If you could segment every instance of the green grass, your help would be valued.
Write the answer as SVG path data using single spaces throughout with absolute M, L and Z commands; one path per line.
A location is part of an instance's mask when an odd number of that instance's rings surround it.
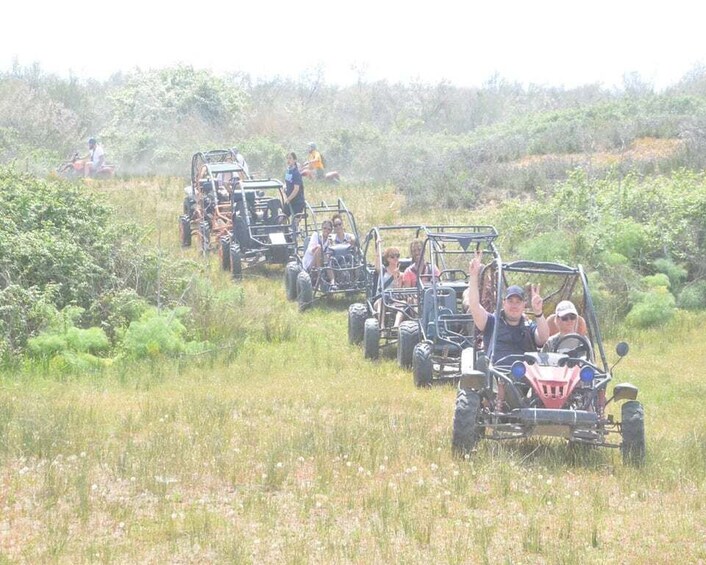
M 645 406 L 648 447 L 648 462 L 641 470 L 624 467 L 618 450 L 576 450 L 559 441 L 539 440 L 501 444 L 483 442 L 471 459 L 458 461 L 451 456 L 450 442 L 455 390 L 449 387 L 415 390 L 410 373 L 397 368 L 394 358 L 370 363 L 346 339 L 345 303 L 320 304 L 302 315 L 286 300 L 278 270 L 248 275 L 242 285 L 246 296 L 240 310 L 223 314 L 242 318 L 238 327 L 266 327 L 263 316 L 275 317 L 278 322 L 235 347 L 192 358 L 168 359 L 159 364 L 113 367 L 92 375 L 5 374 L 0 382 L 0 562 L 260 562 L 623 563 L 697 562 L 706 559 L 706 422 L 701 406 L 706 349 L 697 316 L 682 314 L 663 331 L 633 331 L 626 336 L 633 349 L 616 369 L 616 380 L 636 383 Z M 164 252 L 194 256 L 196 251 L 178 249 L 174 218 L 179 212 L 178 189 L 129 185 L 109 194 L 144 223 L 146 215 L 155 221 L 149 244 L 161 242 Z M 400 200 L 386 189 L 343 187 L 343 197 L 366 226 L 402 212 Z M 217 290 L 232 284 L 213 261 L 206 267 Z M 165 197 L 140 206 L 135 195 L 157 190 Z

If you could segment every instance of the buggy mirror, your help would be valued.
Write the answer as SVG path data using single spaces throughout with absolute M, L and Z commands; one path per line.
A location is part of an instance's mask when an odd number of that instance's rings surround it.
M 616 352 L 619 357 L 618 361 L 610 368 L 611 373 L 615 367 L 629 351 L 629 346 L 627 342 L 619 342 L 616 346 Z

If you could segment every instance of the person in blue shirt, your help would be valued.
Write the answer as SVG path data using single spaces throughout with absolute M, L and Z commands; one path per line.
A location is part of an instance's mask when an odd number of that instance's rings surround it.
M 285 173 L 285 200 L 283 208 L 284 213 L 289 217 L 303 213 L 305 209 L 304 187 L 302 177 L 299 171 L 296 154 L 291 152 L 286 155 L 287 165 L 287 169 Z
M 543 312 L 543 303 L 539 285 L 531 285 L 531 307 L 535 320 L 530 320 L 525 314 L 527 299 L 523 288 L 516 285 L 509 286 L 504 293 L 501 311 L 498 316 L 485 310 L 479 300 L 479 276 L 482 268 L 481 252 L 477 252 L 469 265 L 469 285 L 464 293 L 463 302 L 464 309 L 472 314 L 475 325 L 483 334 L 484 347 L 487 349 L 490 345 L 495 324 L 498 324 L 495 347 L 490 354 L 493 363 L 504 365 L 501 361 L 508 356 L 534 351 L 543 346 L 549 337 L 549 327 Z

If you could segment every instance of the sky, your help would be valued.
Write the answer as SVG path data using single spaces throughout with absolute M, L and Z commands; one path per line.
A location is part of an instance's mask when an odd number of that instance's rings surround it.
M 23 67 L 38 63 L 43 71 L 65 76 L 105 80 L 115 73 L 153 69 L 182 64 L 219 73 L 243 72 L 258 80 L 279 77 L 305 79 L 321 72 L 326 83 L 344 85 L 372 81 L 437 83 L 444 81 L 460 86 L 481 86 L 496 75 L 510 82 L 569 88 L 589 84 L 620 89 L 626 75 L 635 75 L 658 90 L 678 82 L 688 71 L 706 63 L 706 44 L 703 29 L 706 6 L 695 0 L 639 2 L 631 0 L 536 0 L 532 1 L 498 0 L 355 1 L 289 2 L 266 0 L 191 2 L 131 0 L 68 4 L 53 0 L 11 1 L 2 6 L 4 27 L 0 37 L 0 71 L 8 71 L 16 61 Z

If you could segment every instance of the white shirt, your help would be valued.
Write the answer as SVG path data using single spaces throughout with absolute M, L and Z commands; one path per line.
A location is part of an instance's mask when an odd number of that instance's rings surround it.
M 97 144 L 91 152 L 91 161 L 94 168 L 98 168 L 101 164 L 101 160 L 104 156 L 104 150 L 100 144 Z
M 249 170 L 249 168 L 242 154 L 241 153 L 237 153 L 235 157 L 235 161 L 241 166 L 247 177 L 250 177 Z

